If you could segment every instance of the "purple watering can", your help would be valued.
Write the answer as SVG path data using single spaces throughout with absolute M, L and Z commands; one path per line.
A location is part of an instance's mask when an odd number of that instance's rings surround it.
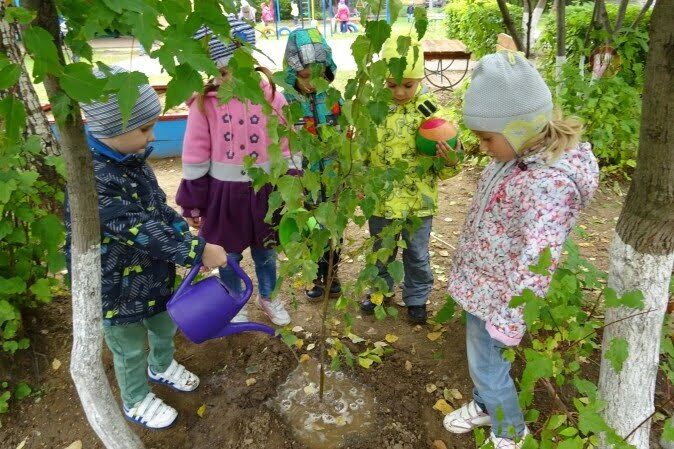
M 245 292 L 238 297 L 229 292 L 219 277 L 209 277 L 194 284 L 192 282 L 200 270 L 201 264 L 195 265 L 184 280 L 167 305 L 167 311 L 180 330 L 194 343 L 201 343 L 207 340 L 231 335 L 248 331 L 259 331 L 274 335 L 274 329 L 264 324 L 251 322 L 237 323 L 231 323 L 231 319 L 237 314 L 246 303 L 252 294 L 253 288 L 251 279 L 240 267 L 237 262 L 228 256 L 228 264 L 243 281 L 245 285 Z

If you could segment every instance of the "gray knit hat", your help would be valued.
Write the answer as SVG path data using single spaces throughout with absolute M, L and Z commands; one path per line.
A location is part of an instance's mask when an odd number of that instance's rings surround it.
M 248 44 L 254 47 L 256 43 L 255 30 L 251 25 L 230 15 L 228 18 L 230 29 L 230 34 L 232 41 L 224 43 L 207 26 L 203 26 L 198 29 L 194 36 L 195 39 L 200 40 L 208 36 L 208 44 L 210 57 L 216 64 L 218 68 L 226 67 L 233 55 L 236 49 L 242 44 Z
M 505 136 L 516 152 L 520 151 L 526 142 L 540 133 L 552 118 L 553 103 L 550 90 L 534 66 L 520 53 L 504 50 L 484 57 L 478 62 L 473 72 L 470 85 L 466 92 L 463 109 L 464 124 L 471 130 L 499 133 Z
M 94 138 L 111 138 L 132 131 L 148 123 L 158 117 L 161 112 L 161 105 L 157 94 L 149 84 L 138 85 L 139 97 L 133 107 L 130 118 L 124 127 L 118 100 L 116 95 L 109 95 L 107 102 L 95 102 L 81 105 L 86 117 L 89 131 Z M 118 66 L 110 66 L 111 73 L 116 74 L 128 71 Z M 96 69 L 93 74 L 98 78 L 105 78 L 106 74 Z

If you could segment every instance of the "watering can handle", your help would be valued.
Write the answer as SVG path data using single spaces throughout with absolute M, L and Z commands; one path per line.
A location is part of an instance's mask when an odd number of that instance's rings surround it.
M 251 279 L 241 268 L 238 262 L 234 259 L 228 254 L 227 257 L 227 263 L 232 269 L 236 274 L 239 278 L 243 280 L 245 287 L 245 291 L 238 299 L 241 303 L 245 303 L 250 297 L 253 291 L 253 284 Z
M 253 288 L 252 280 L 250 278 L 240 267 L 236 260 L 235 260 L 229 255 L 227 255 L 227 263 L 233 270 L 243 281 L 245 286 L 245 290 L 242 296 L 238 299 L 244 302 L 248 300 L 252 294 Z M 185 288 L 192 284 L 193 281 L 203 264 L 197 262 L 189 272 L 174 295 L 176 298 L 182 293 Z

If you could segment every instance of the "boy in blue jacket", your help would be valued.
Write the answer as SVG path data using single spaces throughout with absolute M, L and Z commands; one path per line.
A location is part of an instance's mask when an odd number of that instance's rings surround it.
M 171 426 L 177 418 L 177 411 L 150 392 L 148 380 L 165 385 L 182 392 L 193 391 L 199 384 L 199 378 L 174 360 L 174 336 L 177 329 L 166 311 L 166 304 L 173 292 L 176 264 L 188 267 L 199 262 L 208 267 L 214 268 L 226 264 L 226 255 L 222 247 L 208 244 L 201 238 L 192 236 L 187 224 L 179 214 L 166 204 L 166 196 L 159 186 L 152 170 L 145 161 L 153 149 L 148 144 L 154 140 L 153 127 L 161 110 L 159 99 L 150 85 L 139 86 L 139 97 L 134 106 L 128 123 L 123 123 L 117 99 L 113 94 L 106 102 L 96 102 L 82 105 L 89 126 L 88 139 L 92 152 L 98 196 L 101 230 L 101 259 L 104 338 L 113 355 L 115 373 L 120 388 L 124 413 L 128 419 L 150 429 L 159 429 Z M 66 202 L 67 249 L 69 254 L 72 231 L 69 206 Z M 146 356 L 145 341 L 149 341 L 150 353 Z M 113 66 L 112 74 L 125 71 Z M 97 77 L 106 77 L 102 72 L 96 72 Z

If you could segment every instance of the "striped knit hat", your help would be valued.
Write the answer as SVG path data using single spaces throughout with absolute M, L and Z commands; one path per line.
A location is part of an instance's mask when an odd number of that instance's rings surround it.
M 253 27 L 247 23 L 239 20 L 230 15 L 228 19 L 230 27 L 230 35 L 233 41 L 225 44 L 214 34 L 210 28 L 203 26 L 195 33 L 194 38 L 200 40 L 209 35 L 210 37 L 208 44 L 211 59 L 215 62 L 218 68 L 226 67 L 232 57 L 234 52 L 240 45 L 240 43 L 247 43 L 253 46 L 256 44 L 255 31 Z
M 124 127 L 118 100 L 116 95 L 110 95 L 106 102 L 96 102 L 80 105 L 86 116 L 89 133 L 96 138 L 111 138 L 134 130 L 148 123 L 158 117 L 161 112 L 161 105 L 157 94 L 149 84 L 138 85 L 139 97 L 132 109 L 130 118 Z M 118 66 L 110 66 L 111 74 L 123 73 L 128 71 Z M 98 78 L 105 78 L 106 74 L 98 70 L 94 70 L 94 75 Z

